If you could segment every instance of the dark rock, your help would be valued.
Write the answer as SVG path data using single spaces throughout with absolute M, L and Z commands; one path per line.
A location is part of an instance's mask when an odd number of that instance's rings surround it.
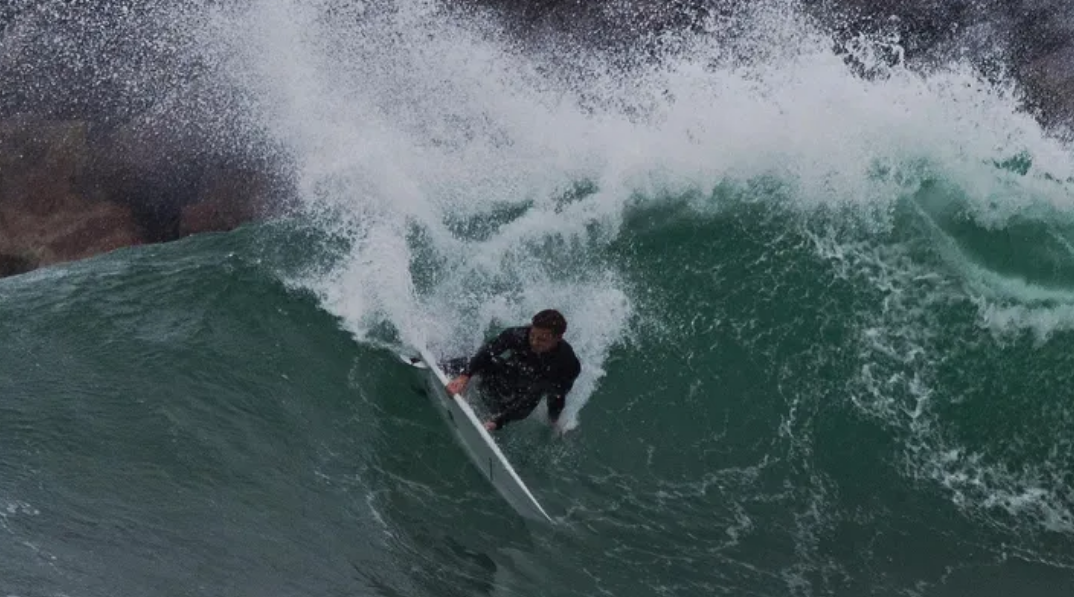
M 11 256 L 4 271 L 18 273 L 27 269 L 81 258 L 142 242 L 129 208 L 106 201 L 100 192 L 88 192 L 82 186 L 90 159 L 86 136 L 88 125 L 80 121 L 43 121 L 32 118 L 19 118 L 0 122 L 0 254 Z
M 13 0 L 0 6 L 0 174 L 0 253 L 11 256 L 2 272 L 11 273 L 137 243 L 170 241 L 193 231 L 234 228 L 240 222 L 268 215 L 290 197 L 286 177 L 287 166 L 245 120 L 242 92 L 222 83 L 227 78 L 214 71 L 216 58 L 195 33 L 206 6 L 202 0 L 116 0 L 71 3 L 64 0 Z
M 4 254 L 0 254 L 0 277 L 10 276 L 25 273 L 31 271 L 38 266 L 25 257 L 17 255 Z
M 255 170 L 243 170 L 220 167 L 207 173 L 197 202 L 183 205 L 177 223 L 179 236 L 185 236 L 205 232 L 231 230 L 247 222 L 256 220 L 262 214 L 267 213 L 273 185 L 267 173 Z
M 143 143 L 131 143 L 131 136 L 117 135 L 90 144 L 89 124 L 82 121 L 50 121 L 32 117 L 21 117 L 0 121 L 0 255 L 4 255 L 0 275 L 9 275 L 60 262 L 79 259 L 125 246 L 172 240 L 194 233 L 229 229 L 272 213 L 280 204 L 281 184 L 265 171 L 219 161 L 213 163 L 195 153 L 167 152 L 168 140 L 137 137 Z

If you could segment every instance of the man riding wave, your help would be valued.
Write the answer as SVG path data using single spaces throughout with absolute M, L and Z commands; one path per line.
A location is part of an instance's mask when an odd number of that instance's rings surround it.
M 533 316 L 530 325 L 508 328 L 482 346 L 471 358 L 452 361 L 446 368 L 458 371 L 457 376 L 448 383 L 447 390 L 452 394 L 461 393 L 466 389 L 472 376 L 478 375 L 485 401 L 492 415 L 483 425 L 490 431 L 499 429 L 511 421 L 524 419 L 533 411 L 542 398 L 546 396 L 549 419 L 556 425 L 565 404 L 565 400 L 581 370 L 581 366 L 571 346 L 563 337 L 568 324 L 561 313 L 553 309 L 546 309 Z

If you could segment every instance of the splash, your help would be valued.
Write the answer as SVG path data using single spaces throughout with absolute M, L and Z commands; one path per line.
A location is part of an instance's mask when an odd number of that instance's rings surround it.
M 255 98 L 250 108 L 266 131 L 293 154 L 304 205 L 326 228 L 348 240 L 349 250 L 331 271 L 308 282 L 362 341 L 376 341 L 387 329 L 402 342 L 453 354 L 473 349 L 491 328 L 523 322 L 539 308 L 559 307 L 570 320 L 569 336 L 586 366 L 569 417 L 574 418 L 598 386 L 606 356 L 638 325 L 661 316 L 636 309 L 644 288 L 633 288 L 606 250 L 621 234 L 624 216 L 639 206 L 687 197 L 698 213 L 711 214 L 723 208 L 710 191 L 720 185 L 774 179 L 795 210 L 839 213 L 878 235 L 892 228 L 898 204 L 939 175 L 962 191 L 969 214 L 993 227 L 1041 207 L 1068 212 L 1074 164 L 1069 151 L 1020 110 L 1017 88 L 986 83 L 970 66 L 955 62 L 922 74 L 900 64 L 894 41 L 861 39 L 850 47 L 855 61 L 871 75 L 865 79 L 832 49 L 831 39 L 785 2 L 758 3 L 737 16 L 729 38 L 726 22 L 710 22 L 709 33 L 679 35 L 661 60 L 620 69 L 609 56 L 561 44 L 552 52 L 523 48 L 480 12 L 450 12 L 434 1 L 411 1 L 376 7 L 362 2 L 256 2 L 246 10 L 216 13 L 217 41 L 230 50 L 232 82 Z M 995 167 L 1015 154 L 1031 156 L 1031 165 L 1017 172 Z M 865 340 L 875 343 L 902 332 L 881 326 Z M 880 401 L 892 400 L 889 387 L 873 386 Z M 892 308 L 916 312 L 929 306 L 910 302 Z M 929 413 L 929 401 L 920 399 L 909 412 Z M 909 278 L 888 280 L 898 290 Z M 966 262 L 954 251 L 950 263 Z M 1023 316 L 1007 309 L 1007 320 Z

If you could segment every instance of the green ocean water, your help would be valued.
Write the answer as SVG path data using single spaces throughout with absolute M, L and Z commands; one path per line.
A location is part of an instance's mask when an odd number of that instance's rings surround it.
M 771 0 L 715 25 L 737 35 L 682 34 L 669 54 L 631 63 L 563 41 L 524 49 L 478 11 L 453 11 L 436 2 L 251 2 L 248 6 L 178 5 L 153 26 L 197 43 L 186 49 L 236 115 L 211 115 L 230 144 L 255 129 L 289 158 L 298 209 L 283 219 L 116 252 L 0 280 L 0 595 L 31 596 L 651 596 L 745 595 L 786 596 L 1052 597 L 1074 594 L 1074 392 L 1074 229 L 1072 152 L 1023 111 L 1016 94 L 956 61 L 921 74 L 899 64 L 869 63 L 874 54 L 891 55 L 890 39 L 859 40 L 865 80 L 791 4 Z M 583 370 L 563 412 L 569 433 L 555 438 L 538 412 L 496 436 L 555 524 L 526 523 L 475 470 L 423 393 L 421 377 L 394 354 L 420 344 L 444 358 L 472 351 L 482 339 L 549 306 L 564 311 Z M 203 124 L 197 103 L 178 103 L 169 123 Z
M 506 452 L 557 521 L 551 526 L 523 522 L 478 475 L 422 394 L 419 378 L 378 341 L 358 341 L 293 276 L 332 256 L 295 224 L 263 225 L 103 256 L 2 281 L 4 357 L 0 366 L 0 517 L 3 589 L 11 595 L 595 595 L 711 594 L 806 595 L 1066 595 L 1074 588 L 1069 433 L 1070 331 L 1056 329 L 1043 340 L 1026 331 L 997 336 L 979 324 L 980 311 L 936 236 L 935 227 L 955 229 L 944 242 L 972 248 L 983 237 L 1007 238 L 1013 231 L 931 219 L 913 196 L 899 203 L 885 232 L 837 231 L 840 216 L 794 213 L 761 187 L 707 196 L 722 207 L 700 216 L 681 202 L 631 210 L 615 240 L 589 249 L 592 260 L 607 261 L 638 293 L 636 328 L 609 349 L 601 377 L 568 437 L 553 440 L 536 415 L 500 437 Z M 1020 242 L 1039 248 L 1058 229 L 1039 221 Z M 981 259 L 1013 259 L 997 241 Z

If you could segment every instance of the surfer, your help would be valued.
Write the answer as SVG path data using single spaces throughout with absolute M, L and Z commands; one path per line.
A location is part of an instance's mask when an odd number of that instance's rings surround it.
M 563 338 L 567 325 L 564 315 L 553 309 L 546 309 L 533 316 L 530 325 L 508 328 L 486 343 L 469 359 L 457 359 L 445 367 L 459 372 L 446 387 L 451 394 L 463 393 L 473 375 L 480 375 L 481 388 L 492 416 L 483 424 L 489 432 L 501 428 L 511 421 L 524 419 L 530 414 L 544 396 L 546 396 L 549 419 L 555 425 L 565 405 L 565 400 L 581 370 L 580 364 L 570 344 Z

